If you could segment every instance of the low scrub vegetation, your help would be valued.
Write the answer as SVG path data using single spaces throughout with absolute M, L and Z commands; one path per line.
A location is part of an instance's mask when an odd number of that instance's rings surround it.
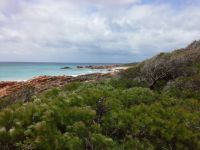
M 67 85 L 62 89 L 53 89 L 46 92 L 40 96 L 33 98 L 30 102 L 12 105 L 4 109 L 0 113 L 0 145 L 1 149 L 21 149 L 25 150 L 34 149 L 49 149 L 56 150 L 67 149 L 71 150 L 92 149 L 96 150 L 107 149 L 117 149 L 121 150 L 126 149 L 183 149 L 196 149 L 200 148 L 200 144 L 199 140 L 200 136 L 200 110 L 199 99 L 191 96 L 188 98 L 180 95 L 178 98 L 171 91 L 159 93 L 134 82 L 130 83 L 117 79 L 113 79 L 94 83 L 74 83 Z

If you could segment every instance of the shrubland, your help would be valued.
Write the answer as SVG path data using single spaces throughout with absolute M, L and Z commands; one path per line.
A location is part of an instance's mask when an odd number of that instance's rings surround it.
M 5 150 L 13 150 L 17 149 L 28 150 L 99 150 L 174 150 L 196 150 L 200 149 L 200 80 L 199 46 L 197 41 L 192 44 L 188 48 L 165 54 L 163 53 L 143 62 L 132 64 L 130 68 L 121 72 L 118 76 L 100 81 L 86 82 L 74 82 L 66 85 L 62 88 L 56 88 L 50 89 L 39 95 L 34 96 L 24 103 L 20 102 L 15 103 L 2 109 L 0 113 L 0 149 Z

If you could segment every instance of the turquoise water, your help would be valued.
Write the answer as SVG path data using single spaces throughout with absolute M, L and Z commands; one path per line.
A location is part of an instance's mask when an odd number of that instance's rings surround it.
M 81 65 L 79 66 L 94 65 L 110 65 L 108 64 L 96 64 L 72 63 L 24 63 L 4 62 L 0 62 L 0 81 L 16 81 L 27 80 L 37 76 L 46 75 L 56 76 L 57 75 L 80 75 L 84 74 L 97 73 L 97 72 L 102 73 L 109 72 L 106 70 L 100 70 L 82 69 L 77 69 L 76 66 Z M 66 67 L 66 66 L 71 68 L 73 69 L 61 69 L 62 67 Z

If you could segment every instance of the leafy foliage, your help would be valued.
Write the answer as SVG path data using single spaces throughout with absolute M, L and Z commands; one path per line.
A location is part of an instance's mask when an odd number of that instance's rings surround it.
M 34 97 L 33 101 L 25 103 L 11 105 L 0 112 L 0 148 L 6 150 L 21 149 L 25 150 L 34 149 L 50 149 L 54 150 L 67 149 L 71 150 L 92 149 L 96 150 L 107 149 L 136 149 L 140 150 L 147 149 L 196 149 L 200 148 L 200 132 L 199 128 L 200 118 L 200 109 L 199 100 L 196 96 L 192 99 L 183 99 L 175 97 L 169 92 L 158 93 L 147 88 L 143 87 L 134 87 L 135 84 L 128 85 L 122 83 L 120 79 L 112 79 L 94 83 L 72 83 L 66 86 L 62 89 L 53 89 L 46 92 L 38 97 Z

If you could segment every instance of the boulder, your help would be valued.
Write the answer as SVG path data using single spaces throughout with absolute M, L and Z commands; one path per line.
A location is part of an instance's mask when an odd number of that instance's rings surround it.
M 77 66 L 78 69 L 84 68 L 84 66 Z
M 60 69 L 71 69 L 71 67 L 63 67 Z

